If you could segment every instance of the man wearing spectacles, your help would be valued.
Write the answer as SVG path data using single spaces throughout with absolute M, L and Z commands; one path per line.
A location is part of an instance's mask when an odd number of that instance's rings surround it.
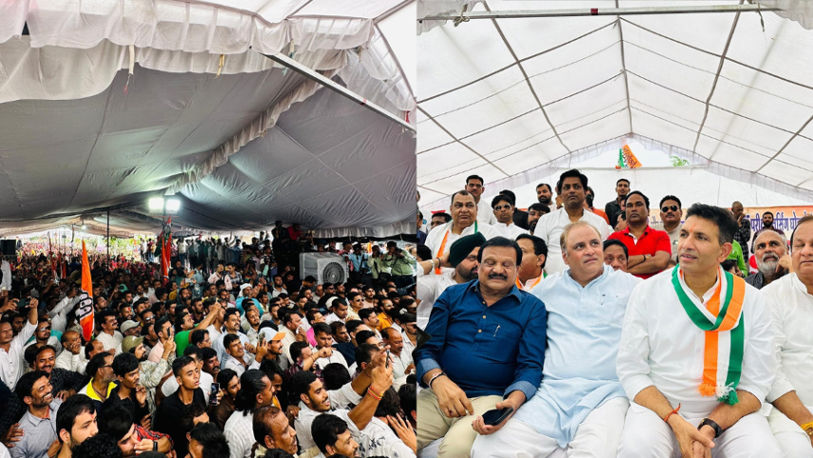
M 680 230 L 682 214 L 681 202 L 678 197 L 671 195 L 667 195 L 662 198 L 659 205 L 660 211 L 660 217 L 663 226 L 662 229 L 668 234 L 670 239 L 671 253 L 672 253 L 669 264 L 670 267 L 677 264 L 677 245 L 679 241 Z
M 628 225 L 623 231 L 617 231 L 610 235 L 609 239 L 621 240 L 627 248 L 629 254 L 628 261 L 628 272 L 641 278 L 648 278 L 662 271 L 667 267 L 671 254 L 671 242 L 666 232 L 654 229 L 649 226 L 649 199 L 639 190 L 628 193 L 624 201 L 624 209 Z
M 514 240 L 518 236 L 528 232 L 513 223 L 513 217 L 515 209 L 513 200 L 508 195 L 500 194 L 493 198 L 491 204 L 494 216 L 498 222 L 492 226 L 498 235 Z

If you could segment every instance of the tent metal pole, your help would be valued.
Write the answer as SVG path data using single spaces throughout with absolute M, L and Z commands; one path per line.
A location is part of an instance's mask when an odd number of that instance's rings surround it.
M 399 124 L 403 127 L 411 131 L 415 132 L 416 128 L 407 122 L 383 108 L 369 101 L 360 95 L 342 86 L 330 79 L 322 75 L 310 68 L 282 54 L 261 54 L 266 57 L 284 66 L 293 70 L 310 79 L 315 81 L 331 90 L 338 93 Z
M 419 22 L 425 20 L 447 20 L 492 19 L 529 18 L 585 16 L 615 16 L 638 15 L 680 14 L 701 13 L 727 13 L 750 12 L 778 11 L 782 8 L 748 4 L 738 5 L 673 6 L 657 7 L 630 7 L 608 8 L 588 8 L 541 10 L 518 10 L 471 12 L 455 15 L 450 14 L 430 16 L 418 19 Z
M 107 232 L 106 236 L 107 240 L 106 239 L 107 255 L 107 263 L 109 268 L 111 264 L 110 261 L 110 209 L 107 209 L 107 217 L 106 226 Z

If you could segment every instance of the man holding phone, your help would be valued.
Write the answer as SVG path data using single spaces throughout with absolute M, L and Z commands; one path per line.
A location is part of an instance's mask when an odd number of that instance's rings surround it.
M 26 308 L 28 309 L 28 319 L 23 328 L 15 338 L 13 331 L 11 319 L 4 317 L 0 322 L 0 378 L 12 391 L 25 370 L 24 351 L 23 347 L 26 341 L 31 338 L 37 328 L 38 316 L 37 308 L 38 306 L 38 299 L 29 297 Z
M 546 310 L 541 300 L 515 287 L 518 267 L 522 258 L 522 251 L 514 241 L 501 237 L 496 237 L 484 242 L 478 254 L 478 279 L 448 287 L 435 301 L 426 331 L 430 339 L 415 352 L 418 378 L 427 389 L 420 392 L 417 400 L 419 416 L 417 434 L 419 450 L 438 438 L 445 437 L 438 450 L 438 457 L 468 456 L 477 434 L 471 425 L 485 412 L 492 409 L 516 409 L 533 396 L 541 380 L 546 338 Z M 502 412 L 497 414 L 498 429 L 511 414 Z

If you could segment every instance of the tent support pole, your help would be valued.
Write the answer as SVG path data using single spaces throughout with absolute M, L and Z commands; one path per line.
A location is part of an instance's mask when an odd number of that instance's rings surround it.
M 111 265 L 110 260 L 110 211 L 111 210 L 107 209 L 106 216 L 107 216 L 106 227 L 106 234 L 107 242 L 106 240 L 107 254 L 107 261 L 108 267 Z
M 411 131 L 415 132 L 416 128 L 407 122 L 379 106 L 369 101 L 360 95 L 344 87 L 304 65 L 282 54 L 261 54 L 266 57 L 282 65 L 295 71 L 300 74 L 349 99 L 364 106 L 369 109 L 399 124 L 403 127 Z
M 548 10 L 518 10 L 471 12 L 458 15 L 443 15 L 427 16 L 417 20 L 420 22 L 424 20 L 459 20 L 466 21 L 470 19 L 499 19 L 586 16 L 615 16 L 638 15 L 680 14 L 699 13 L 727 13 L 750 12 L 778 11 L 782 8 L 761 6 L 757 4 L 745 4 L 741 5 L 720 5 L 686 6 L 648 7 L 591 8 L 562 9 Z

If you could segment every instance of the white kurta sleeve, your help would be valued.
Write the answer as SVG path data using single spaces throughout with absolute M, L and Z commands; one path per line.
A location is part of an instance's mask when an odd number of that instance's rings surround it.
M 754 287 L 746 285 L 746 297 L 750 294 L 751 298 L 744 306 L 751 306 L 742 312 L 745 319 L 745 342 L 741 377 L 738 389 L 747 391 L 754 395 L 760 402 L 764 402 L 774 382 L 777 369 L 777 359 L 771 313 L 767 308 L 763 298 Z
M 650 349 L 649 337 L 647 329 L 645 313 L 647 302 L 646 283 L 639 283 L 633 290 L 626 309 L 615 369 L 629 400 L 633 400 L 637 394 L 645 388 L 655 385 L 649 375 L 650 371 L 649 361 Z

